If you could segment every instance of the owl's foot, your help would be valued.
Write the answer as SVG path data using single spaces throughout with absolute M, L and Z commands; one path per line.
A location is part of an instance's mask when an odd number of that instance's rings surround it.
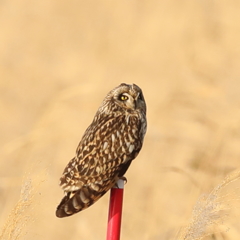
M 123 176 L 118 179 L 120 179 L 124 181 L 124 184 L 128 183 L 127 182 L 127 178 Z M 124 188 L 118 185 L 118 180 L 113 187 L 116 188 Z
M 120 179 L 124 181 L 124 184 L 128 183 L 127 182 L 127 178 L 123 176 L 118 179 Z

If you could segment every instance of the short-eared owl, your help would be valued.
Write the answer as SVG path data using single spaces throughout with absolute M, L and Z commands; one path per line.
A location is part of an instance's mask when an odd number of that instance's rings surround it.
M 146 104 L 141 89 L 135 84 L 130 85 L 123 83 L 107 94 L 96 114 L 91 124 L 85 132 L 77 148 L 75 156 L 67 165 L 60 180 L 60 185 L 66 194 L 57 208 L 56 213 L 56 217 L 66 217 L 85 209 L 94 203 L 110 189 L 115 185 L 117 180 L 124 176 L 133 159 L 135 159 L 142 147 L 147 125 L 146 118 Z

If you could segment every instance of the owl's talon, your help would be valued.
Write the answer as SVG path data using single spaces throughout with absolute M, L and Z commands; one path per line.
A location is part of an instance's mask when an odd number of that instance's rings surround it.
M 124 181 L 124 185 L 127 184 L 127 178 L 123 176 L 118 179 L 120 179 Z
M 124 186 L 127 182 L 127 178 L 123 176 L 118 179 L 120 179 L 124 181 Z M 113 188 L 119 188 L 117 189 L 122 188 L 118 186 L 118 181 L 114 184 Z

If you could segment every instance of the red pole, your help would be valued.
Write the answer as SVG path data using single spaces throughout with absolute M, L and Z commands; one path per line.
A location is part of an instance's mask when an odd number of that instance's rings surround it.
M 117 186 L 111 189 L 109 207 L 108 223 L 107 234 L 107 240 L 120 240 L 121 222 L 122 212 L 123 198 L 124 184 L 124 180 L 120 179 L 119 179 L 117 183 Z

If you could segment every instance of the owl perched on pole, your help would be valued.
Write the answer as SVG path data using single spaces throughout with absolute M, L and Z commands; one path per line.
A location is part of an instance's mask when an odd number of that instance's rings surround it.
M 133 159 L 135 159 L 142 147 L 143 142 L 147 127 L 146 114 L 146 105 L 142 91 L 138 86 L 134 84 L 130 85 L 123 83 L 110 91 L 104 99 L 95 116 L 92 123 L 85 132 L 77 148 L 75 157 L 67 165 L 60 180 L 60 185 L 65 193 L 64 197 L 58 206 L 56 212 L 56 216 L 60 218 L 70 216 L 89 207 L 94 203 L 110 189 L 114 186 L 119 178 L 123 178 Z

